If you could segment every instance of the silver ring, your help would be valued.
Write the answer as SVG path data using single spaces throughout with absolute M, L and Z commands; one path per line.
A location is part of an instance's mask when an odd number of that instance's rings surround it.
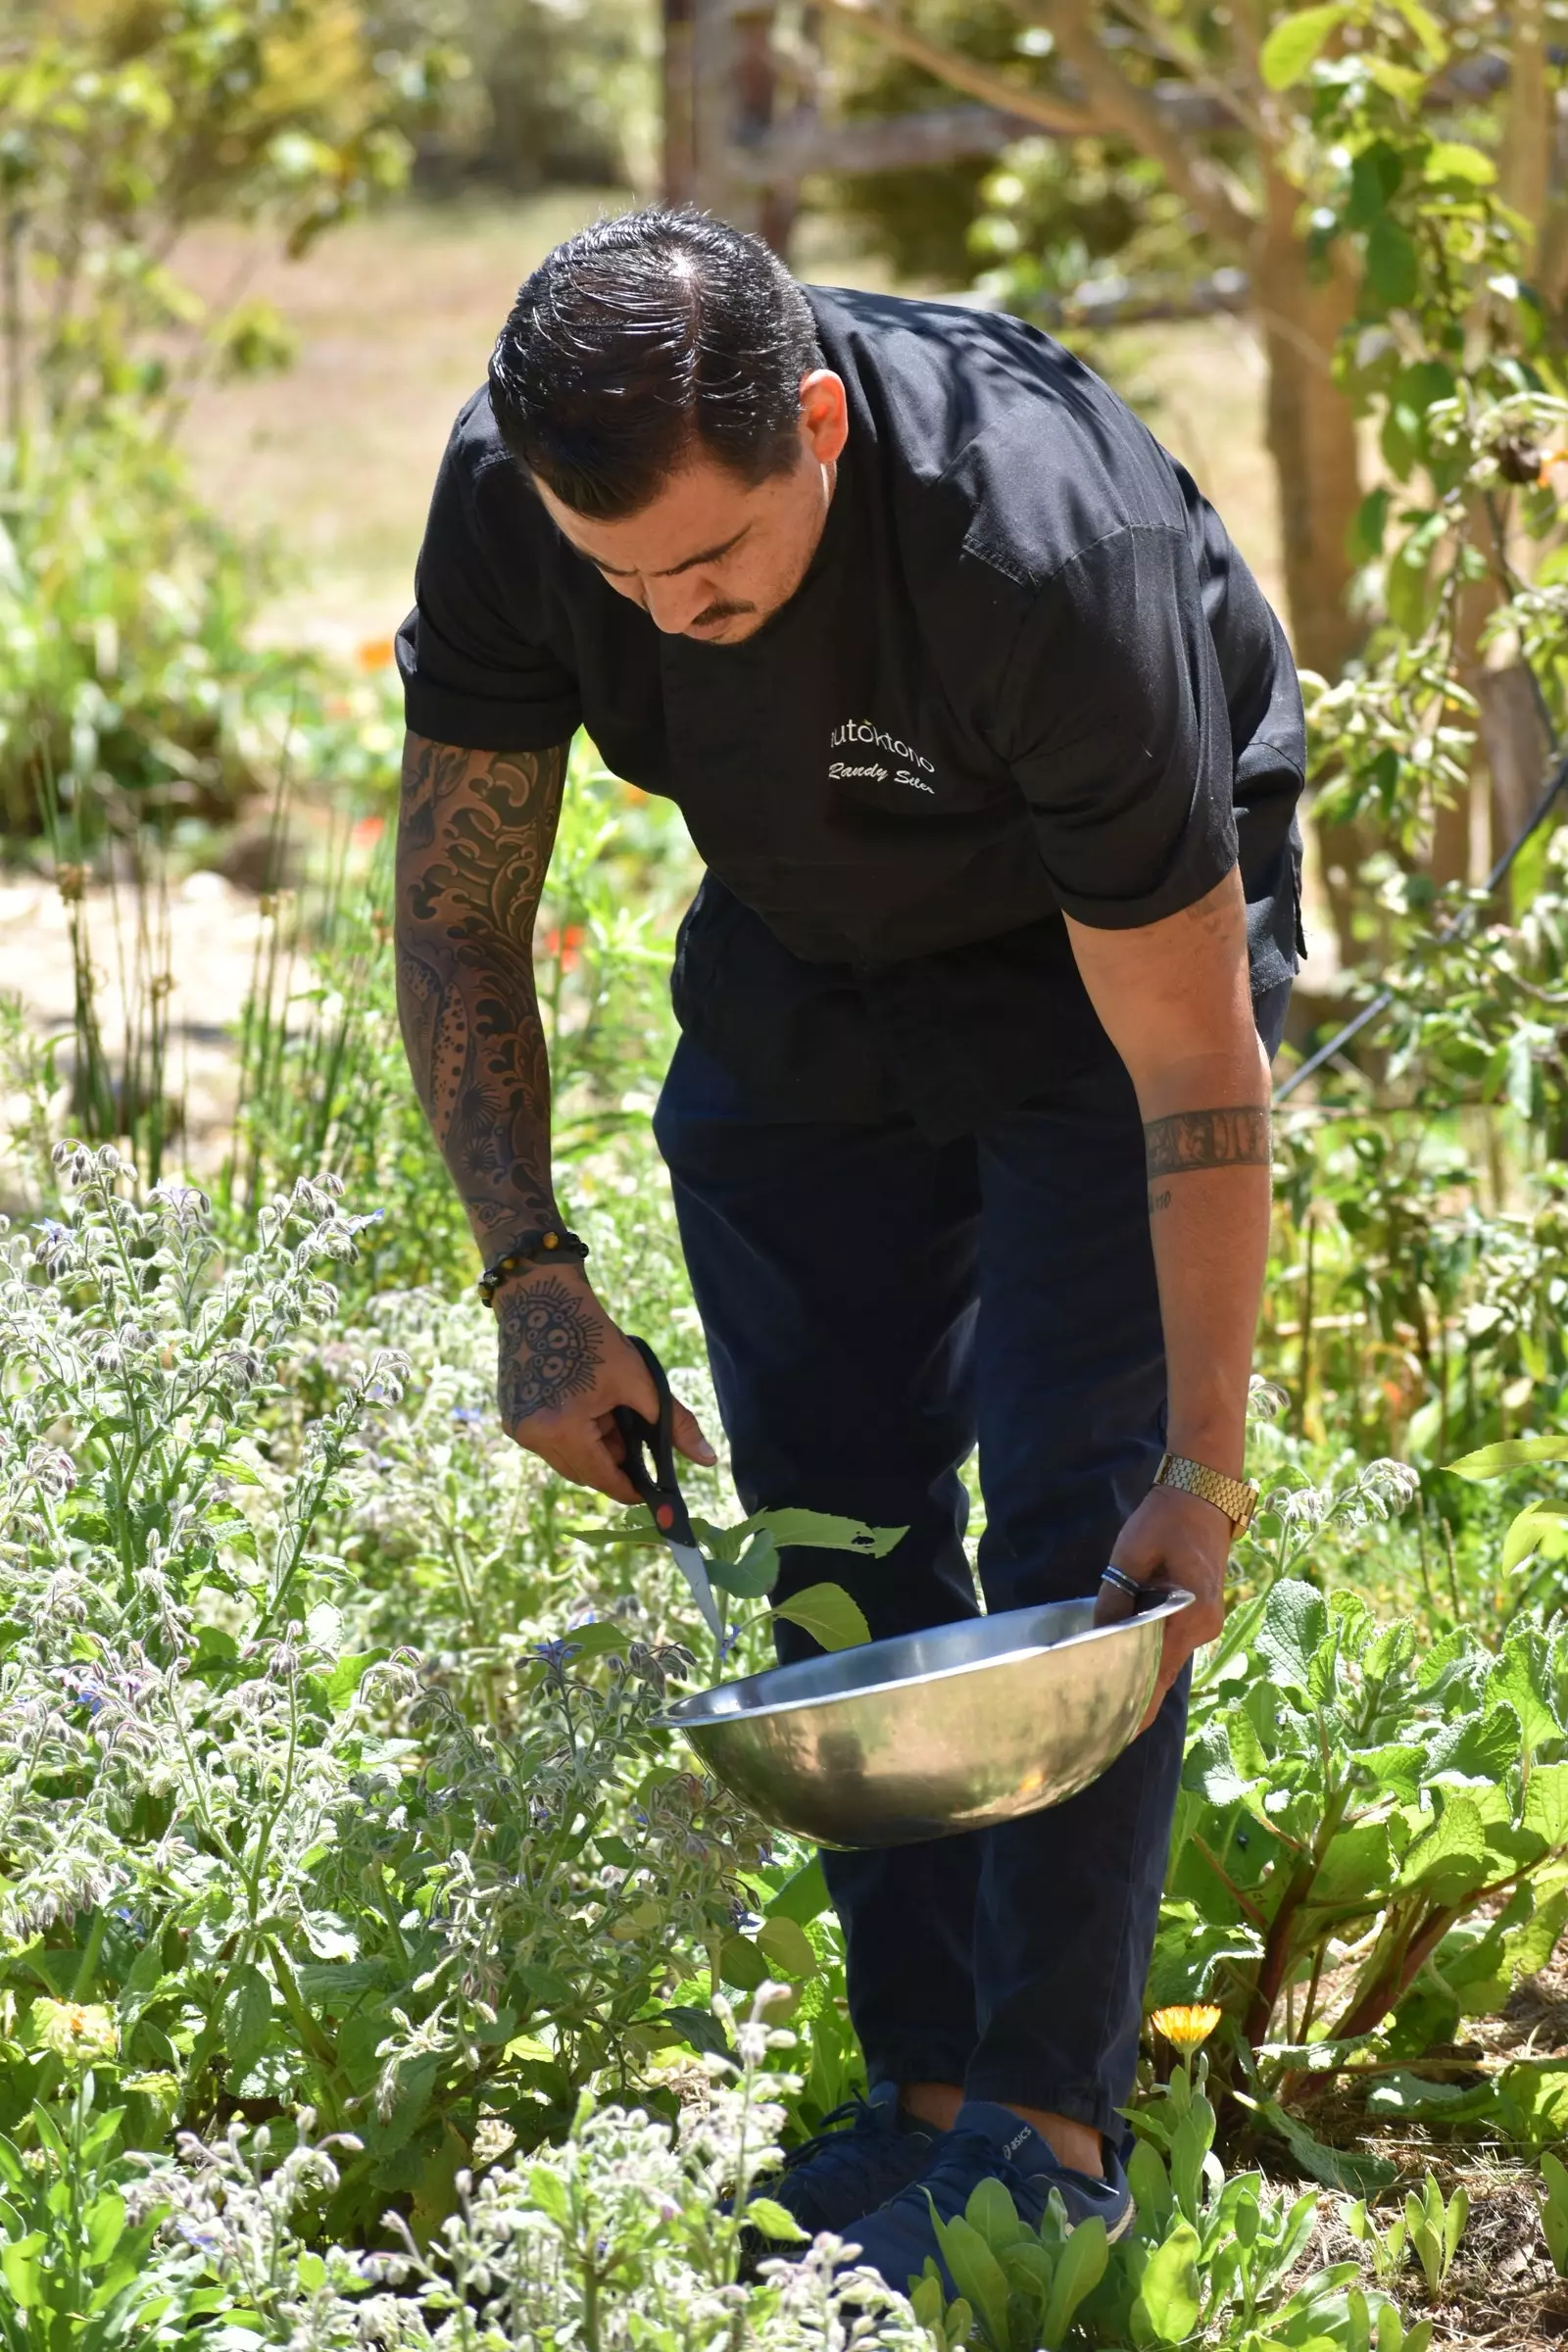
M 1116 1566 L 1108 1564 L 1102 1572 L 1101 1582 L 1111 1584 L 1114 1589 L 1137 1600 L 1141 1600 L 1145 1595 L 1145 1589 Z

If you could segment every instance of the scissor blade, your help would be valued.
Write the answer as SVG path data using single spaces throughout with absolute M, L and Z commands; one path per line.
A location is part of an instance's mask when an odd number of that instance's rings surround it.
M 723 1616 L 712 1591 L 705 1560 L 694 1546 L 669 1541 L 667 1547 L 688 1583 L 707 1623 L 716 1638 L 722 1639 L 724 1630 Z

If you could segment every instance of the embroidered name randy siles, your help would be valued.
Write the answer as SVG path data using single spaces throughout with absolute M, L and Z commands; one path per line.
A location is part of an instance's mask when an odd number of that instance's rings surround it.
M 908 745 L 868 721 L 854 719 L 831 731 L 830 748 L 835 749 L 862 745 L 873 746 L 923 770 L 924 777 L 904 769 L 897 771 L 897 781 L 922 793 L 931 794 L 935 788 L 923 778 L 934 774 L 934 764 Z M 874 764 L 855 766 L 842 761 L 834 761 L 828 771 L 833 778 L 869 777 L 879 781 L 885 780 L 887 770 Z

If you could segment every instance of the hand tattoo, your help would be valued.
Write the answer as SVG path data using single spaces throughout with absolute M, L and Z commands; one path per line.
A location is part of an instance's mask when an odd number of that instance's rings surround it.
M 592 1389 L 604 1350 L 590 1303 L 557 1280 L 538 1283 L 509 1282 L 498 1295 L 499 1350 L 498 1398 L 503 1424 L 510 1430 L 535 1413 L 555 1411 L 568 1398 Z
M 1145 1125 L 1147 1167 L 1151 1179 L 1184 1172 L 1246 1165 L 1270 1164 L 1270 1113 L 1266 1106 L 1242 1105 L 1175 1113 Z M 1151 1194 L 1151 1212 L 1167 1204 L 1168 1197 Z
M 548 1063 L 533 978 L 532 932 L 559 813 L 565 748 L 536 753 L 470 752 L 409 735 L 405 756 L 397 864 L 397 978 L 400 1018 L 416 1088 L 479 1239 L 556 1221 L 550 1173 Z

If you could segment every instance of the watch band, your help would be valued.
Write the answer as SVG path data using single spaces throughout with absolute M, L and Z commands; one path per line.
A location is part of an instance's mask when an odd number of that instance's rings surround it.
M 554 1259 L 581 1262 L 589 1253 L 588 1246 L 576 1235 L 562 1227 L 551 1227 L 520 1236 L 507 1252 L 485 1267 L 476 1284 L 481 1299 L 487 1307 L 492 1305 L 496 1293 L 507 1279 L 526 1267 L 549 1263 Z
M 1154 1476 L 1153 1485 L 1170 1487 L 1195 1495 L 1212 1505 L 1231 1521 L 1233 1536 L 1243 1534 L 1254 1519 L 1261 1492 L 1255 1483 L 1229 1477 L 1189 1459 L 1168 1452 L 1163 1455 Z

